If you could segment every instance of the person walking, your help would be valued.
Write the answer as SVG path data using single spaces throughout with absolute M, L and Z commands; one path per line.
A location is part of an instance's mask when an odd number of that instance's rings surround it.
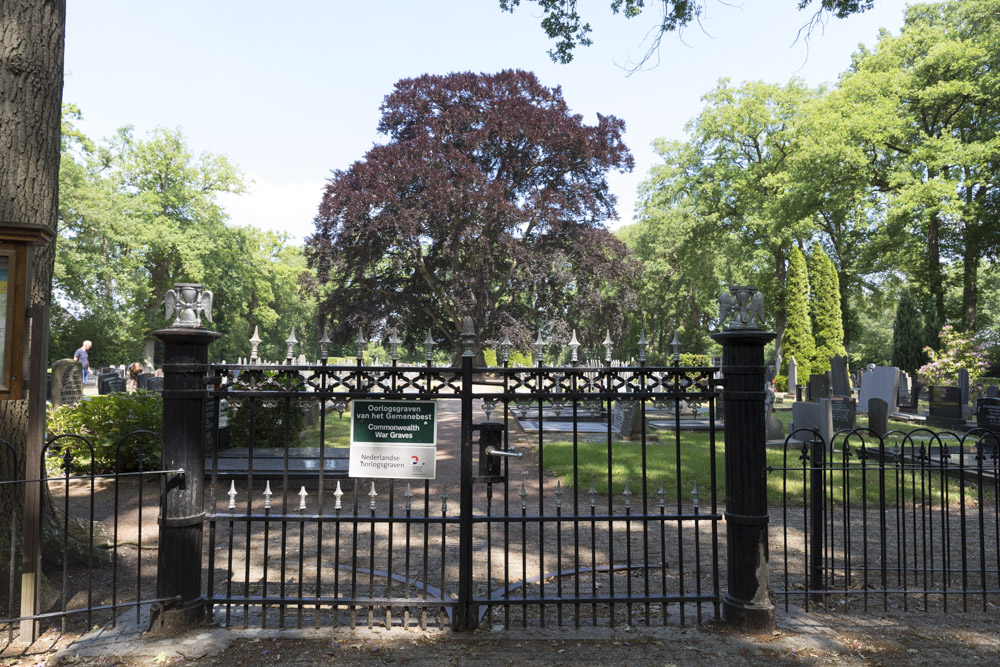
M 82 380 L 84 384 L 88 381 L 89 363 L 89 356 L 88 351 L 92 346 L 92 342 L 89 340 L 84 340 L 81 346 L 74 354 L 73 359 L 81 363 L 82 367 Z

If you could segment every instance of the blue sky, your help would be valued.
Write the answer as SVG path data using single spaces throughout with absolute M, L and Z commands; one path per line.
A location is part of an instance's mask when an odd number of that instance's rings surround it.
M 830 19 L 806 41 L 795 37 L 813 13 L 795 11 L 796 0 L 708 0 L 703 24 L 663 38 L 659 67 L 629 76 L 621 67 L 645 53 L 643 41 L 659 10 L 629 21 L 609 13 L 610 0 L 580 0 L 580 9 L 593 26 L 595 46 L 579 50 L 572 64 L 556 65 L 545 54 L 552 45 L 539 26 L 540 13 L 528 2 L 512 14 L 500 12 L 498 0 L 292 0 L 280 3 L 251 0 L 68 0 L 65 101 L 80 106 L 85 117 L 80 127 L 94 139 L 110 136 L 119 125 L 134 124 L 139 135 L 157 127 L 180 128 L 194 151 L 226 154 L 252 181 L 248 194 L 221 199 L 234 223 L 285 231 L 296 244 L 309 234 L 324 183 L 334 169 L 344 169 L 382 139 L 375 131 L 381 101 L 400 78 L 457 71 L 492 72 L 513 67 L 534 71 L 545 86 L 561 86 L 569 107 L 592 123 L 597 112 L 619 116 L 627 123 L 626 141 L 636 158 L 635 172 L 610 177 L 622 224 L 631 220 L 636 188 L 656 160 L 649 144 L 657 137 L 684 138 L 684 124 L 700 111 L 700 97 L 720 78 L 782 82 L 798 76 L 811 85 L 835 82 L 859 44 L 874 44 L 880 27 L 898 33 L 905 4 L 902 0 L 878 0 L 874 10 L 845 20 Z

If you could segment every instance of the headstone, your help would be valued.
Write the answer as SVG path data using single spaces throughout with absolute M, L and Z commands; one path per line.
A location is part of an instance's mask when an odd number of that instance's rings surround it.
M 910 379 L 908 374 L 904 371 L 900 369 L 898 378 L 897 397 L 897 406 L 903 406 L 908 404 L 910 400 L 909 396 L 910 392 Z
M 773 379 L 775 375 L 776 369 L 769 368 L 765 377 L 765 390 L 766 394 L 765 403 L 766 410 L 765 414 L 766 440 L 779 440 L 783 439 L 783 424 L 773 414 L 773 406 L 775 398 L 775 394 L 773 386 Z
M 996 385 L 988 385 L 986 388 L 986 398 L 1000 398 L 1000 386 Z
M 835 355 L 830 357 L 831 367 L 830 374 L 832 396 L 851 396 L 851 387 L 849 378 L 848 363 L 847 357 L 842 355 Z
M 829 376 L 825 373 L 821 374 L 814 374 L 810 375 L 808 396 L 810 401 L 815 402 L 824 398 L 829 398 L 830 394 L 830 387 Z
M 888 420 L 889 408 L 888 404 L 885 400 L 878 398 L 870 398 L 867 405 L 869 424 L 869 429 L 878 436 L 884 436 L 888 431 Z
M 870 400 L 874 398 L 878 398 L 886 402 L 890 412 L 896 411 L 898 387 L 898 367 L 873 367 L 869 364 L 869 369 L 864 373 L 859 394 L 858 407 L 859 411 L 866 410 Z
M 835 396 L 831 398 L 833 428 L 835 431 L 852 430 L 856 428 L 856 423 L 857 405 L 856 400 L 847 396 Z
M 996 432 L 1000 432 L 1000 398 L 989 398 L 984 398 L 978 399 L 977 404 L 976 419 L 977 427 L 992 430 Z
M 918 381 L 907 375 L 909 382 L 909 386 L 907 399 L 906 403 L 900 403 L 898 411 L 910 414 L 917 414 L 918 410 L 921 387 Z
M 154 376 L 154 377 L 149 378 L 147 388 L 151 391 L 163 391 L 164 379 L 161 377 Z
M 801 441 L 811 441 L 813 436 L 799 429 L 816 430 L 826 445 L 830 446 L 834 433 L 832 417 L 832 407 L 830 399 L 822 399 L 818 402 L 798 402 L 792 405 L 793 419 L 794 439 Z
M 787 385 L 787 391 L 790 393 L 794 393 L 798 384 L 797 371 L 797 363 L 794 356 L 790 356 L 788 364 L 787 375 L 788 380 Z
M 153 368 L 154 364 L 155 347 L 156 339 L 150 338 L 145 341 L 143 353 L 143 365 L 147 368 Z
M 152 377 L 150 373 L 143 372 L 139 374 L 136 378 L 136 388 L 142 390 L 148 390 L 149 381 Z
M 961 368 L 958 372 L 958 386 L 960 390 L 960 401 L 963 419 L 970 416 L 969 397 L 970 397 L 969 374 L 967 368 Z
M 54 408 L 65 404 L 74 405 L 80 401 L 83 394 L 82 371 L 82 364 L 72 359 L 62 359 L 53 363 L 51 376 L 52 380 L 51 397 Z
M 961 402 L 961 391 L 959 387 L 943 386 L 930 386 L 929 391 L 929 405 L 928 420 L 940 426 L 947 427 L 962 427 L 965 423 Z
M 116 377 L 107 381 L 108 393 L 122 393 L 126 391 L 126 381 L 122 378 Z
M 628 439 L 632 437 L 633 433 L 637 432 L 639 426 L 640 406 L 637 401 L 616 401 L 612 413 L 612 432 L 624 439 Z
M 109 383 L 113 380 L 121 378 L 116 370 L 112 369 L 111 371 L 105 371 L 100 373 L 97 378 L 98 395 L 105 395 L 111 392 L 109 385 Z

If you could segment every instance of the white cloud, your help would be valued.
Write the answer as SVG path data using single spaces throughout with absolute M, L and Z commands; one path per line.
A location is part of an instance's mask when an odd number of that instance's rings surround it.
M 228 214 L 232 224 L 257 227 L 263 229 L 287 233 L 292 244 L 301 245 L 306 237 L 314 232 L 313 223 L 325 183 L 321 181 L 310 181 L 275 184 L 253 174 L 248 174 L 247 180 L 249 184 L 246 192 L 242 195 L 220 194 L 218 200 Z

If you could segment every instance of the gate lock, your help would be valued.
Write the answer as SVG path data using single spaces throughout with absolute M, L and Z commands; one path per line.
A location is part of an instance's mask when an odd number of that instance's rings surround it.
M 504 424 L 496 422 L 487 422 L 474 426 L 480 431 L 479 446 L 479 473 L 481 477 L 488 478 L 483 481 L 501 481 L 505 479 L 501 462 L 504 457 L 513 458 L 522 458 L 524 453 L 505 450 L 502 445 Z

